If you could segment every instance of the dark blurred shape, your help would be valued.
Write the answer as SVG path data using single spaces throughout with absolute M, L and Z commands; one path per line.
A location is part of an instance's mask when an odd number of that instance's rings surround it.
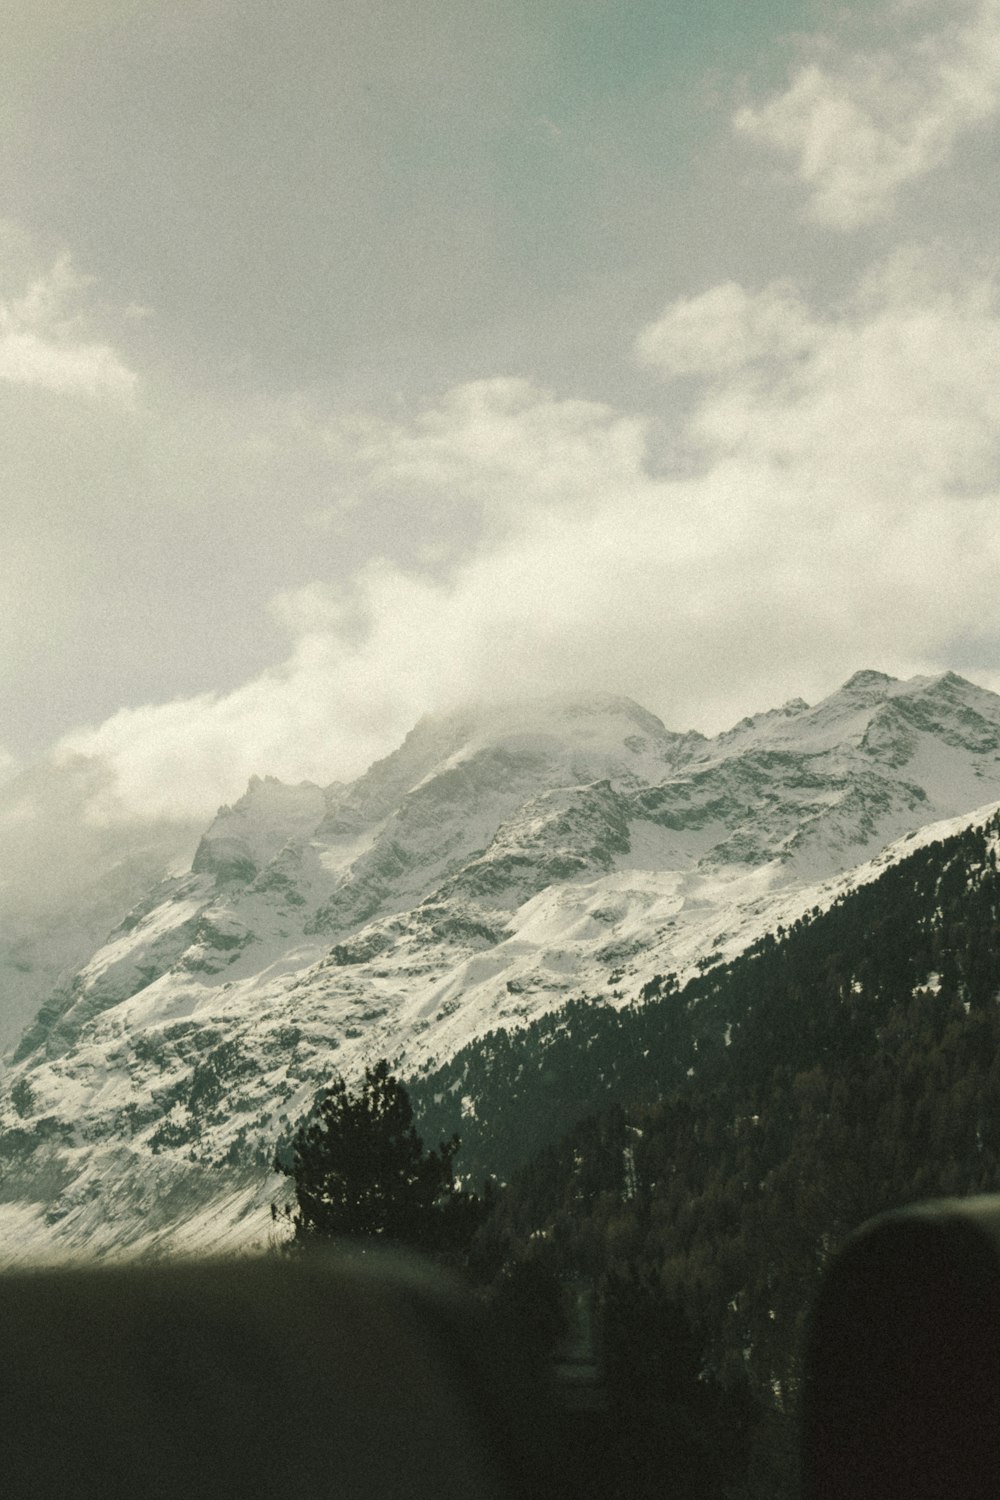
M 831 1265 L 815 1307 L 806 1362 L 803 1444 L 804 1500 L 869 1500 L 869 1496 L 912 1500 L 984 1500 L 1000 1493 L 1000 1196 L 929 1202 L 871 1221 L 850 1240 Z
M 500 1500 L 539 1494 L 549 1425 L 544 1399 L 506 1353 L 498 1356 L 476 1307 L 452 1282 L 419 1263 L 372 1253 L 341 1256 L 323 1253 L 304 1257 L 28 1272 L 0 1276 L 0 1491 L 7 1499 L 140 1500 L 377 1496 L 381 1500 L 436 1500 L 451 1496 Z

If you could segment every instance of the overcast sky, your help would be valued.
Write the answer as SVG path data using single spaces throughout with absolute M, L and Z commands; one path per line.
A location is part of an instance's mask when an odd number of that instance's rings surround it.
M 0 764 L 82 752 L 109 760 L 123 808 L 201 816 L 240 794 L 251 772 L 326 781 L 355 774 L 394 746 L 421 713 L 470 697 L 591 688 L 632 694 L 673 728 L 714 730 L 796 695 L 815 700 L 864 665 L 903 675 L 953 668 L 998 688 L 1000 328 L 997 275 L 1000 0 L 761 0 L 7 0 L 0 40 L 5 88 L 0 108 Z

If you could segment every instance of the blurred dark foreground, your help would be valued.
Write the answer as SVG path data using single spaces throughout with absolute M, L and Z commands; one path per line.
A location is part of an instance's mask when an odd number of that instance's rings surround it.
M 485 1315 L 481 1303 L 435 1267 L 414 1260 L 370 1252 L 38 1271 L 0 1275 L 0 1495 L 7 1500 L 257 1500 L 335 1497 L 389 1500 L 574 1500 L 584 1496 L 632 1500 L 637 1492 L 619 1429 L 624 1414 L 608 1401 L 589 1335 L 589 1305 L 582 1295 L 558 1363 L 546 1369 L 525 1354 L 525 1320 Z M 1000 1196 L 933 1202 L 875 1219 L 851 1238 L 829 1266 L 813 1314 L 803 1370 L 802 1500 L 991 1500 L 1000 1493 Z M 685 1500 L 700 1491 L 662 1442 L 651 1459 L 649 1492 Z
M 547 1390 L 484 1321 L 476 1304 L 445 1276 L 417 1262 L 372 1254 L 29 1271 L 0 1276 L 0 1493 L 9 1500 L 87 1500 L 255 1497 L 376 1497 L 380 1500 L 505 1500 L 564 1491 L 552 1468 L 554 1419 Z
M 829 1267 L 812 1313 L 803 1395 L 803 1500 L 994 1500 L 1000 1492 L 1000 1194 L 959 1199 L 934 1200 L 875 1218 L 852 1236 Z

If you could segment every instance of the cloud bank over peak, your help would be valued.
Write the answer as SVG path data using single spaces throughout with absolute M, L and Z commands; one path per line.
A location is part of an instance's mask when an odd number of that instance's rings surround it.
M 84 404 L 5 391 L 10 406 L 58 408 L 75 482 L 49 483 L 45 444 L 24 447 L 21 545 L 46 589 L 46 624 L 71 589 L 57 586 L 53 557 L 75 583 L 79 620 L 117 565 L 102 653 L 112 681 L 89 724 L 61 735 L 54 757 L 101 766 L 88 807 L 94 820 L 205 819 L 258 773 L 323 783 L 352 776 L 394 747 L 421 715 L 467 700 L 598 690 L 630 694 L 674 728 L 714 731 L 791 697 L 820 698 L 862 665 L 905 676 L 951 668 L 998 687 L 993 621 L 1000 550 L 1000 396 L 995 375 L 1000 316 L 991 222 L 963 143 L 1000 117 L 1000 0 L 903 0 L 877 14 L 837 12 L 863 46 L 815 40 L 785 88 L 735 116 L 736 135 L 789 161 L 815 222 L 845 231 L 878 222 L 880 235 L 846 241 L 771 221 L 788 207 L 771 182 L 734 182 L 730 103 L 711 127 L 724 133 L 732 220 L 716 201 L 689 240 L 682 210 L 667 305 L 644 327 L 656 300 L 606 301 L 604 271 L 586 282 L 596 319 L 612 320 L 624 368 L 582 368 L 547 365 L 522 329 L 506 344 L 504 318 L 476 329 L 476 354 L 438 367 L 431 347 L 418 379 L 369 388 L 358 379 L 256 387 L 245 402 L 236 376 L 224 400 L 172 390 L 123 414 L 135 377 L 101 334 L 94 296 L 66 259 L 17 279 L 0 256 L 0 379 L 103 398 L 98 423 Z M 76 499 L 109 496 L 98 539 L 83 536 Z M 921 182 L 920 212 L 894 240 L 904 187 Z M 58 546 L 35 547 L 45 503 Z M 22 585 L 16 625 L 43 590 Z M 567 245 L 590 212 L 559 220 Z M 526 205 L 520 256 L 538 228 Z M 394 344 L 374 352 L 395 380 Z M 975 204 L 956 228 L 949 211 L 959 200 Z M 8 592 L 29 572 L 17 562 Z M 524 322 L 546 304 L 526 300 Z M 712 266 L 699 285 L 690 264 Z M 583 293 L 565 307 L 585 316 Z
M 995 285 L 985 273 L 943 283 L 925 258 L 909 252 L 862 276 L 841 306 L 813 306 L 789 283 L 752 292 L 731 282 L 671 305 L 637 340 L 642 359 L 671 385 L 681 376 L 701 382 L 679 441 L 697 460 L 669 474 L 653 473 L 646 457 L 647 425 L 604 405 L 559 399 L 525 381 L 478 382 L 458 387 L 413 419 L 329 427 L 325 438 L 338 456 L 342 491 L 363 514 L 391 492 L 444 516 L 456 535 L 447 557 L 374 558 L 347 584 L 316 583 L 277 597 L 273 609 L 292 639 L 285 663 L 231 691 L 122 711 L 98 727 L 65 737 L 59 753 L 100 756 L 118 773 L 98 815 L 188 816 L 237 794 L 253 772 L 324 782 L 355 774 L 394 745 L 422 713 L 467 699 L 602 689 L 628 692 L 676 728 L 721 729 L 752 707 L 823 694 L 863 662 L 903 676 L 949 666 L 949 647 L 991 617 L 1000 552 L 995 520 L 1000 492 L 1000 402 L 994 377 L 1000 313 Z M 463 512 L 479 507 L 502 522 L 461 528 Z
M 1000 5 L 997 0 L 952 0 L 934 8 L 938 20 L 911 42 L 894 42 L 868 51 L 844 51 L 822 37 L 813 42 L 814 57 L 799 67 L 786 89 L 737 112 L 733 123 L 739 135 L 790 160 L 795 179 L 808 191 L 808 214 L 820 224 L 845 232 L 890 216 L 900 189 L 945 165 L 959 139 L 1000 114 Z M 914 7 L 898 5 L 889 16 L 900 21 Z

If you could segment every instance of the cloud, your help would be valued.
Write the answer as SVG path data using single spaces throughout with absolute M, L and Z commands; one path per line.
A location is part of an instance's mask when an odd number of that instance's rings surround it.
M 1000 5 L 997 0 L 980 0 L 974 5 L 954 0 L 944 7 L 950 19 L 911 42 L 895 39 L 889 46 L 865 52 L 846 53 L 820 41 L 814 44 L 821 57 L 800 67 L 786 89 L 758 105 L 741 109 L 734 117 L 735 132 L 792 160 L 795 177 L 809 192 L 809 214 L 817 222 L 846 232 L 889 215 L 900 189 L 946 164 L 959 138 L 1000 114 Z M 900 5 L 894 19 L 903 20 L 908 8 Z
M 913 251 L 896 254 L 864 277 L 843 304 L 818 317 L 787 286 L 771 286 L 754 295 L 732 284 L 673 305 L 638 339 L 639 357 L 668 376 L 697 372 L 711 381 L 692 419 L 689 436 L 703 451 L 810 474 L 809 491 L 865 495 L 879 487 L 887 504 L 911 505 L 919 496 L 934 499 L 992 484 L 997 471 L 1000 397 L 994 374 L 999 323 L 997 287 L 989 275 L 947 283 L 937 279 L 927 259 Z
M 861 280 L 843 305 L 814 308 L 789 284 L 752 292 L 731 283 L 673 305 L 638 340 L 643 360 L 666 379 L 666 404 L 678 375 L 703 380 L 683 437 L 697 461 L 682 473 L 655 476 L 645 459 L 644 424 L 602 405 L 562 400 L 523 381 L 463 385 L 408 422 L 331 425 L 325 439 L 338 454 L 346 494 L 362 512 L 389 488 L 453 517 L 467 504 L 483 505 L 495 517 L 432 566 L 419 557 L 371 560 L 348 584 L 315 583 L 280 595 L 273 608 L 291 638 L 286 661 L 232 691 L 123 710 L 100 726 L 65 737 L 59 753 L 97 756 L 117 774 L 94 816 L 208 816 L 216 802 L 234 798 L 254 771 L 323 782 L 356 774 L 397 743 L 420 714 L 470 698 L 607 689 L 632 693 L 676 728 L 719 729 L 753 708 L 828 691 L 862 664 L 904 673 L 946 668 L 950 641 L 973 638 L 992 615 L 1000 556 L 996 519 L 1000 482 L 995 356 L 1000 330 L 997 290 L 985 276 L 947 285 L 923 257 L 895 256 Z
M 602 403 L 555 396 L 520 378 L 492 378 L 466 383 L 447 392 L 440 402 L 406 422 L 356 420 L 329 430 L 327 441 L 331 454 L 343 464 L 347 475 L 340 503 L 370 503 L 377 497 L 404 498 L 410 509 L 474 512 L 493 524 L 535 504 L 574 505 L 603 482 L 616 482 L 641 462 L 644 440 L 643 423 Z
M 668 307 L 660 320 L 644 329 L 635 343 L 639 360 L 671 376 L 730 376 L 764 360 L 790 360 L 808 353 L 815 343 L 815 326 L 805 305 L 792 288 L 774 285 L 754 296 L 736 282 L 727 282 L 695 297 L 679 299 Z
M 93 337 L 87 315 L 78 307 L 90 282 L 77 274 L 65 253 L 46 271 L 33 277 L 21 294 L 0 299 L 0 380 L 16 385 L 40 387 L 62 393 L 108 398 L 122 402 L 131 401 L 138 381 L 112 346 Z

